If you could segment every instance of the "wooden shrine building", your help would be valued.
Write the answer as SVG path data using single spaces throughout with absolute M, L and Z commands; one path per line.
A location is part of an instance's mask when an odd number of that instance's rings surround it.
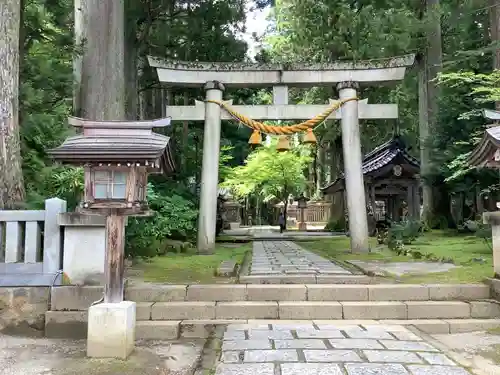
M 402 139 L 398 136 L 394 136 L 391 140 L 379 146 L 364 156 L 362 167 L 368 212 L 375 217 L 376 221 L 383 220 L 399 221 L 404 217 L 419 218 L 420 214 L 420 166 L 419 161 L 410 155 Z M 340 200 L 342 206 L 336 209 L 345 210 L 345 191 L 344 174 L 321 190 L 326 195 L 332 195 L 339 194 L 343 197 Z

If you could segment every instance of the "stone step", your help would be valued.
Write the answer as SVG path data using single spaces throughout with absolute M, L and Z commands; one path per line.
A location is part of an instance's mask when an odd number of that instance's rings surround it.
M 438 319 L 487 319 L 500 318 L 500 305 L 495 301 L 395 301 L 319 302 L 301 301 L 267 302 L 244 301 L 240 302 L 173 302 L 141 303 L 137 304 L 136 316 L 138 321 L 158 322 L 185 321 L 227 321 L 257 319 L 304 320 L 371 320 L 390 319 L 403 320 Z M 61 326 L 65 327 L 64 330 L 73 331 L 76 337 L 86 331 L 87 311 L 48 311 L 45 316 L 46 333 L 51 337 L 55 337 Z M 154 323 L 142 323 L 141 329 L 154 331 Z M 167 323 L 162 323 L 167 328 L 171 326 Z
M 127 287 L 125 298 L 136 302 L 204 302 L 275 301 L 309 301 L 313 302 L 328 301 L 344 302 L 353 301 L 432 301 L 461 300 L 465 301 L 486 299 L 490 298 L 490 286 L 483 284 L 444 284 L 422 285 L 400 284 L 354 285 L 324 284 L 271 284 L 267 285 L 247 284 L 208 284 L 204 285 L 158 285 L 136 286 Z M 60 311 L 75 311 L 86 310 L 95 301 L 102 297 L 103 287 L 97 287 L 61 286 L 53 288 L 51 299 L 51 310 Z
M 291 331 L 297 327 L 312 326 L 334 326 L 342 330 L 342 327 L 361 325 L 368 329 L 378 325 L 393 325 L 412 326 L 428 334 L 442 334 L 471 332 L 492 329 L 500 327 L 500 319 L 430 319 L 396 320 L 385 319 L 381 320 L 220 320 L 196 320 L 146 321 L 138 320 L 136 327 L 136 340 L 171 340 L 181 338 L 187 338 L 191 339 L 213 337 L 222 337 L 222 333 L 228 324 L 238 324 L 238 329 L 261 329 L 271 328 L 273 324 L 289 325 Z M 82 339 L 86 338 L 87 326 L 85 313 L 79 312 L 48 312 L 46 324 L 46 336 L 50 338 L 61 338 Z

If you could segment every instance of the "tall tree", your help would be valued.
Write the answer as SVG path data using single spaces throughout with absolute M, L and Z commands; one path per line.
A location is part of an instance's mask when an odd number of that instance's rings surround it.
M 500 70 L 500 0 L 490 0 L 490 29 L 491 39 L 494 47 L 493 56 L 493 70 Z M 500 101 L 496 101 L 496 109 L 500 111 Z
M 23 202 L 25 197 L 24 181 L 23 180 L 19 130 L 19 115 L 18 111 L 19 101 L 19 64 L 21 13 L 21 5 L 19 0 L 0 0 L 0 129 L 0 209 L 10 209 L 15 208 Z
M 75 18 L 78 22 L 80 34 L 76 34 L 77 42 L 83 42 L 82 48 L 81 65 L 79 85 L 79 101 L 76 105 L 75 112 L 86 118 L 97 120 L 122 120 L 126 119 L 125 106 L 126 102 L 125 81 L 125 33 L 124 0 L 82 0 L 75 2 Z
M 421 173 L 424 178 L 422 190 L 423 190 L 423 206 L 422 219 L 427 223 L 431 220 L 434 210 L 434 196 L 435 191 L 434 187 L 432 162 L 432 152 L 433 146 L 429 136 L 437 129 L 439 114 L 440 89 L 437 80 L 438 75 L 442 69 L 442 44 L 441 21 L 441 12 L 439 0 L 422 0 L 421 17 L 424 21 L 425 38 L 426 42 L 419 60 L 419 126 Z

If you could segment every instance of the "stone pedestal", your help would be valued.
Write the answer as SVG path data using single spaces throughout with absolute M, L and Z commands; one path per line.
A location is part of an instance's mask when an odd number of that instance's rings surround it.
M 102 285 L 104 281 L 105 251 L 106 238 L 105 229 L 105 217 L 93 215 L 84 215 L 77 213 L 67 213 L 59 215 L 59 223 L 64 229 L 64 243 L 63 270 L 71 284 L 82 285 Z
M 63 270 L 65 275 L 71 284 L 78 285 L 104 285 L 104 277 L 106 237 L 106 218 L 102 216 L 81 214 L 76 212 L 59 214 L 58 223 L 64 229 L 64 240 L 63 247 L 64 251 L 63 260 Z
M 87 356 L 97 358 L 110 358 L 127 359 L 134 349 L 135 343 L 136 307 L 136 302 L 124 301 L 119 303 L 104 303 L 91 306 L 88 311 Z
M 486 224 L 490 224 L 492 228 L 492 240 L 493 254 L 493 258 L 494 278 L 500 278 L 500 211 L 495 211 L 493 212 L 487 212 L 483 213 L 483 222 Z

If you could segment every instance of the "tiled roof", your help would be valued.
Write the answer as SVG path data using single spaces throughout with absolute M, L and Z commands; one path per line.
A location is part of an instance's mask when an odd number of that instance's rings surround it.
M 388 165 L 399 156 L 403 158 L 408 164 L 418 168 L 420 167 L 419 161 L 408 153 L 405 145 L 401 138 L 396 136 L 387 142 L 379 146 L 364 156 L 362 166 L 363 175 L 366 175 Z M 338 179 L 320 190 L 324 191 L 327 190 L 345 178 L 342 173 Z
M 95 122 L 78 119 L 70 118 L 70 123 L 75 126 L 80 126 L 84 128 L 83 134 L 67 138 L 62 145 L 48 152 L 54 159 L 67 164 L 84 164 L 88 162 L 152 162 L 159 161 L 165 173 L 169 173 L 175 171 L 175 164 L 172 152 L 170 138 L 152 131 L 152 126 L 164 126 L 159 120 L 148 122 Z
M 479 143 L 476 147 L 472 152 L 469 158 L 469 164 L 475 167 L 483 167 L 487 166 L 493 153 L 500 148 L 500 126 L 495 126 L 487 129 L 484 133 L 483 137 Z

